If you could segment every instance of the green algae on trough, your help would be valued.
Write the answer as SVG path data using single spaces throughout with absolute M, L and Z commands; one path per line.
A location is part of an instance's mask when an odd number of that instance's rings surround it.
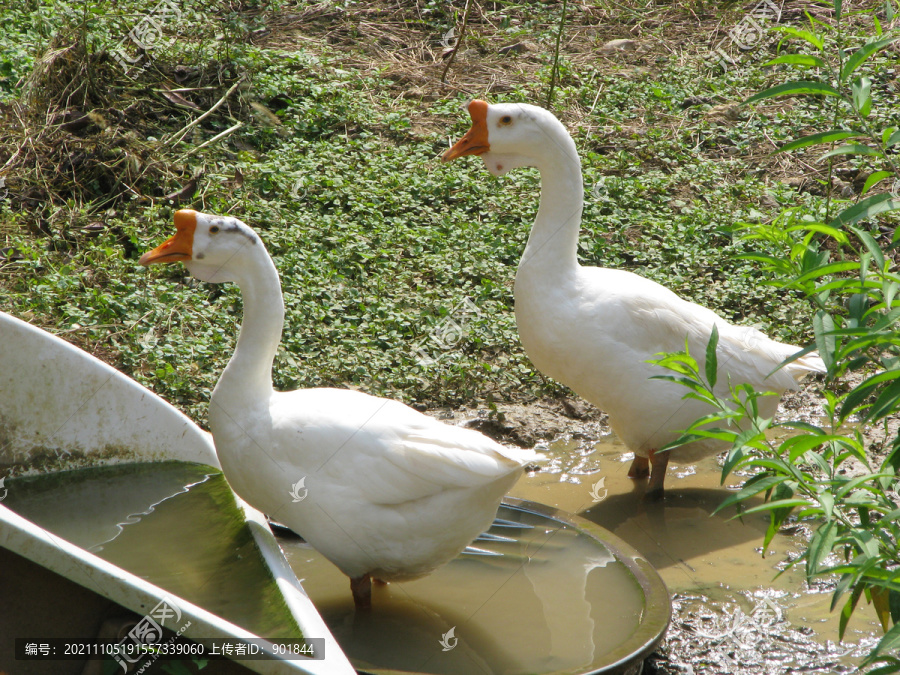
M 7 480 L 5 505 L 45 529 L 154 584 L 264 638 L 294 638 L 302 637 L 257 546 L 222 472 L 210 466 L 180 462 L 160 462 L 103 466 Z

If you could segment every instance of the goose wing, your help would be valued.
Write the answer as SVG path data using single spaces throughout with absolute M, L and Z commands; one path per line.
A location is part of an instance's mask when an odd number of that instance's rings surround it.
M 397 504 L 435 495 L 445 490 L 475 487 L 503 479 L 540 456 L 533 451 L 506 448 L 476 431 L 441 423 L 398 402 L 348 390 L 320 389 L 294 392 L 285 395 L 275 422 L 278 437 L 292 442 L 278 444 L 291 455 L 302 460 L 308 476 L 307 486 L 324 483 L 373 504 Z

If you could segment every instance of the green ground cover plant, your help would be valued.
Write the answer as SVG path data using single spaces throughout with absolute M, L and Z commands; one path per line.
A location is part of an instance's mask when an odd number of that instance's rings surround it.
M 1 159 L 6 166 L 0 226 L 7 255 L 0 273 L 9 311 L 44 326 L 105 358 L 199 419 L 212 382 L 233 344 L 239 300 L 231 291 L 210 291 L 202 322 L 181 319 L 184 294 L 196 292 L 189 283 L 177 288 L 146 275 L 135 259 L 164 234 L 178 206 L 233 213 L 262 229 L 285 280 L 289 322 L 277 369 L 280 386 L 350 385 L 428 405 L 499 399 L 528 400 L 560 391 L 533 371 L 518 346 L 512 315 L 511 280 L 537 202 L 537 176 L 526 173 L 506 181 L 500 191 L 468 165 L 446 166 L 435 161 L 449 133 L 460 134 L 466 125 L 457 93 L 423 103 L 395 97 L 396 83 L 372 70 L 352 71 L 339 54 L 256 47 L 249 39 L 282 5 L 250 6 L 245 13 L 187 2 L 177 38 L 155 48 L 146 68 L 125 72 L 109 56 L 149 4 L 85 7 L 82 3 L 36 3 L 4 13 L 3 57 L 6 69 L 4 119 L 10 134 Z M 561 55 L 556 99 L 570 101 L 584 123 L 573 127 L 585 160 L 585 176 L 589 193 L 581 252 L 584 262 L 634 269 L 738 321 L 793 335 L 797 300 L 763 286 L 764 274 L 736 255 L 750 249 L 728 230 L 734 218 L 760 218 L 760 200 L 789 201 L 794 190 L 748 174 L 739 150 L 722 158 L 721 147 L 748 148 L 756 127 L 727 126 L 690 108 L 681 111 L 679 100 L 731 87 L 752 71 L 723 74 L 713 83 L 697 83 L 697 62 L 662 58 L 654 75 L 603 70 L 595 62 L 573 63 Z M 549 7 L 543 15 L 530 7 L 506 35 L 555 39 L 560 8 Z M 466 319 L 464 336 L 449 349 L 432 334 L 466 298 L 480 310 Z M 546 78 L 518 83 L 492 100 L 543 100 Z M 219 100 L 241 78 L 239 86 L 218 110 L 174 142 L 171 137 Z M 436 9 L 425 17 L 434 33 L 449 20 Z M 679 129 L 657 127 L 675 111 L 685 118 Z M 82 129 L 58 128 L 87 113 L 94 114 Z M 237 123 L 243 125 L 220 142 L 196 149 Z M 771 133 L 784 134 L 778 120 L 764 121 Z

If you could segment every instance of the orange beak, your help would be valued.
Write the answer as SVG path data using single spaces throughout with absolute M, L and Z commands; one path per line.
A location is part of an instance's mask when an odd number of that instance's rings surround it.
M 487 121 L 488 104 L 484 101 L 475 99 L 469 103 L 468 110 L 472 121 L 472 125 L 469 131 L 455 144 L 443 154 L 442 161 L 446 162 L 465 155 L 480 155 L 490 150 Z
M 146 266 L 157 263 L 161 263 L 191 260 L 193 240 L 196 224 L 197 211 L 183 208 L 175 213 L 174 220 L 176 228 L 176 234 L 157 247 L 146 253 L 140 258 L 139 263 Z

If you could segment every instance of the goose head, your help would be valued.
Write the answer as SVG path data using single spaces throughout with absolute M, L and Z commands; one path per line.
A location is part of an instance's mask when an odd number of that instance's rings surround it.
M 140 258 L 139 263 L 146 266 L 159 263 L 183 262 L 192 276 L 202 281 L 214 283 L 238 282 L 248 261 L 245 253 L 249 247 L 262 248 L 262 242 L 256 233 L 243 222 L 233 217 L 209 215 L 188 209 L 176 211 L 174 218 L 176 234 Z
M 574 151 L 574 145 L 562 124 L 549 112 L 537 106 L 521 103 L 505 103 L 491 104 L 477 99 L 469 102 L 468 111 L 472 120 L 472 127 L 461 139 L 443 154 L 442 161 L 449 161 L 465 155 L 477 155 L 481 157 L 488 171 L 499 177 L 517 167 L 540 167 L 548 156 L 558 156 L 561 150 L 568 154 Z

